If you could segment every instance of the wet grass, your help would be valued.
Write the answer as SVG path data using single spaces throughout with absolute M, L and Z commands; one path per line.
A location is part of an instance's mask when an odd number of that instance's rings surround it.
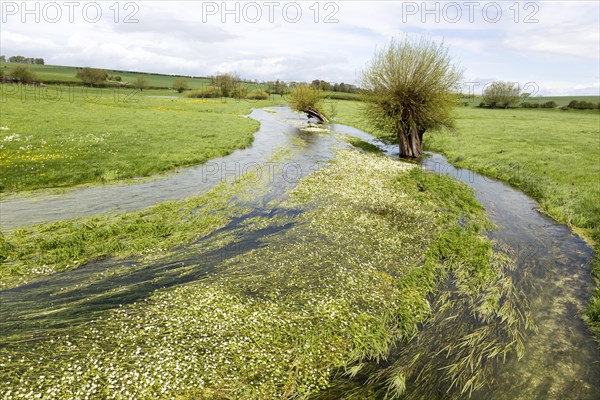
M 122 258 L 134 256 L 145 258 L 152 258 L 165 253 L 177 246 L 194 240 L 224 226 L 234 217 L 249 210 L 231 204 L 231 199 L 258 182 L 248 182 L 253 176 L 248 175 L 230 185 L 224 183 L 212 189 L 204 195 L 176 201 L 164 202 L 140 211 L 104 216 L 85 217 L 31 226 L 4 235 L 0 234 L 0 288 L 8 288 L 24 284 L 36 277 L 78 268 L 91 261 L 106 256 Z
M 222 156 L 249 145 L 260 123 L 245 117 L 253 107 L 273 105 L 274 99 L 264 101 L 202 100 L 179 98 L 155 98 L 159 91 L 142 92 L 125 89 L 101 89 L 61 86 L 41 88 L 0 85 L 2 100 L 0 140 L 0 191 L 6 194 L 43 188 L 68 187 L 85 184 L 99 184 L 173 171 L 181 167 L 200 164 L 212 158 Z M 171 91 L 164 91 L 164 95 L 170 95 Z
M 560 222 L 566 224 L 595 244 L 596 254 L 600 253 L 600 184 L 600 164 L 598 160 L 600 149 L 600 115 L 597 111 L 527 110 L 490 110 L 464 107 L 457 109 L 457 129 L 453 132 L 442 132 L 426 135 L 425 144 L 427 149 L 445 154 L 452 163 L 507 182 L 519 188 L 539 202 L 540 210 Z M 340 102 L 338 106 L 340 122 L 357 127 L 380 136 L 386 135 L 370 129 L 368 121 L 360 114 L 360 102 Z M 600 260 L 597 254 L 594 263 L 594 271 L 598 283 L 595 295 L 585 316 L 600 341 Z
M 507 352 L 521 352 L 518 339 L 524 320 L 514 315 L 510 284 L 483 232 L 490 225 L 469 188 L 448 178 L 423 172 L 413 165 L 400 163 L 372 153 L 343 150 L 324 168 L 304 179 L 277 208 L 292 211 L 294 224 L 287 230 L 263 235 L 260 246 L 217 264 L 215 273 L 199 281 L 156 292 L 145 301 L 123 307 L 83 326 L 41 337 L 38 341 L 8 345 L 1 349 L 2 365 L 0 388 L 5 398 L 100 398 L 255 399 L 329 397 L 342 376 L 374 371 L 366 385 L 352 386 L 357 390 L 374 394 L 386 393 L 392 398 L 431 386 L 417 377 L 436 375 L 449 393 L 468 394 L 484 383 L 486 367 Z M 451 302 L 462 301 L 475 323 L 466 322 L 457 333 L 463 344 L 456 346 L 456 335 L 443 331 L 450 341 L 439 341 L 440 348 L 426 352 L 421 361 L 408 364 L 399 361 L 397 348 L 418 348 L 417 335 L 425 323 L 451 318 L 442 310 L 453 310 Z M 243 222 L 248 234 L 286 223 L 286 217 L 270 218 L 267 213 Z M 447 370 L 432 369 L 433 355 L 443 349 Z M 482 334 L 477 328 L 494 326 Z

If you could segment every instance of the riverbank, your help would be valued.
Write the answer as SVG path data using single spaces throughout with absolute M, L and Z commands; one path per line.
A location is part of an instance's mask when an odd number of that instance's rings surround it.
M 298 127 L 289 129 L 290 141 L 266 160 L 277 161 L 276 173 L 266 174 L 253 167 L 251 176 L 236 176 L 232 184 L 218 186 L 206 194 L 111 218 L 86 218 L 33 228 L 34 240 L 24 240 L 12 250 L 31 246 L 29 255 L 18 258 L 25 272 L 37 257 L 99 248 L 80 244 L 105 242 L 117 246 L 75 264 L 57 263 L 59 271 L 31 271 L 29 284 L 2 291 L 0 326 L 6 398 L 47 393 L 50 399 L 92 396 L 124 398 L 241 398 L 308 397 L 325 400 L 351 395 L 376 398 L 392 396 L 462 398 L 483 393 L 488 397 L 510 390 L 513 398 L 532 398 L 547 390 L 588 398 L 594 389 L 582 380 L 577 389 L 570 387 L 588 365 L 585 357 L 573 356 L 573 364 L 547 382 L 544 369 L 534 368 L 550 354 L 572 348 L 573 324 L 561 321 L 565 301 L 574 306 L 583 298 L 562 275 L 545 274 L 543 294 L 551 297 L 540 302 L 528 285 L 532 273 L 541 284 L 539 267 L 520 264 L 524 258 L 535 264 L 548 257 L 568 257 L 565 268 L 577 257 L 577 249 L 557 256 L 552 240 L 530 255 L 511 242 L 538 244 L 548 225 L 548 238 L 567 244 L 545 220 L 532 233 L 519 217 L 500 225 L 499 234 L 517 235 L 507 243 L 501 235 L 493 244 L 487 237 L 490 223 L 470 188 L 446 176 L 431 175 L 417 166 L 379 155 L 375 147 L 355 138 L 343 138 L 343 126 L 332 127 L 332 132 L 303 132 L 299 117 L 280 107 L 256 113 L 263 127 L 279 132 L 283 124 Z M 313 173 L 291 180 L 289 167 Z M 347 142 L 359 149 L 331 151 Z M 533 335 L 537 320 L 544 336 Z M 523 211 L 539 216 L 521 200 Z M 89 232 L 109 234 L 98 239 Z M 556 326 L 565 327 L 566 334 L 558 333 Z M 275 179 L 255 179 L 255 174 Z M 529 386 L 520 387 L 524 376 Z M 491 211 L 502 204 L 490 204 Z

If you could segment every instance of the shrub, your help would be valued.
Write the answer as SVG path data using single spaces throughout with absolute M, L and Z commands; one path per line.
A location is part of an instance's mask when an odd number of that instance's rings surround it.
M 221 91 L 222 96 L 227 97 L 237 97 L 232 93 L 240 83 L 241 81 L 240 77 L 236 74 L 232 73 L 222 73 L 211 77 L 211 85 L 219 87 Z
M 76 72 L 76 78 L 80 79 L 83 83 L 92 86 L 101 84 L 106 81 L 109 76 L 106 70 L 86 67 Z
M 208 86 L 200 89 L 194 90 L 190 92 L 187 96 L 187 97 L 194 98 L 218 98 L 222 97 L 222 92 L 220 87 L 212 86 Z
M 483 100 L 490 108 L 498 107 L 507 108 L 517 104 L 520 99 L 520 89 L 517 84 L 510 82 L 499 81 L 487 85 L 483 92 Z
M 596 107 L 596 105 L 594 103 L 586 101 L 580 101 L 579 104 L 579 109 L 595 109 Z
M 540 105 L 540 108 L 555 108 L 557 107 L 557 103 L 553 101 L 549 101 Z
M 320 90 L 316 89 L 311 86 L 304 84 L 300 84 L 292 88 L 289 97 L 289 101 L 291 108 L 297 111 L 304 112 L 308 109 L 313 108 L 318 108 L 321 102 L 322 98 L 322 93 Z
M 182 93 L 183 91 L 188 89 L 189 86 L 186 78 L 182 77 L 177 77 L 174 81 L 173 85 L 173 89 L 177 90 L 178 93 Z
M 520 104 L 521 109 L 522 108 L 540 108 L 540 104 L 539 103 L 531 102 L 524 102 Z
M 360 94 L 355 92 L 354 93 L 342 92 L 328 92 L 324 94 L 327 99 L 336 100 L 359 100 L 360 98 Z
M 230 97 L 238 99 L 246 98 L 248 93 L 248 91 L 246 87 L 240 83 L 237 83 L 233 88 L 230 93 Z
M 598 108 L 598 107 L 595 103 L 586 101 L 581 101 L 573 100 L 569 103 L 568 107 L 574 109 L 585 110 L 589 110 Z
M 256 89 L 249 92 L 246 97 L 248 99 L 259 100 L 263 100 L 267 99 L 269 95 L 268 94 L 267 92 L 261 89 Z
M 29 83 L 35 80 L 35 75 L 31 72 L 29 68 L 24 66 L 15 66 L 9 74 L 10 77 L 19 82 L 25 84 Z

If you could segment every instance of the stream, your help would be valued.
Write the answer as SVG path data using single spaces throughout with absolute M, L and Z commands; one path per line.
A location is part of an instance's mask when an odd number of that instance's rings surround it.
M 74 270 L 38 278 L 23 286 L 0 291 L 0 346 L 9 345 L 15 335 L 37 335 L 49 330 L 66 330 L 75 323 L 84 323 L 111 309 L 142 300 L 158 289 L 201 279 L 211 272 L 218 263 L 260 246 L 260 238 L 276 233 L 272 227 L 245 235 L 241 222 L 258 215 L 294 217 L 276 205 L 298 180 L 318 168 L 333 156 L 333 149 L 347 145 L 336 139 L 337 134 L 354 136 L 378 146 L 388 155 L 397 155 L 397 147 L 386 145 L 363 131 L 335 123 L 329 127 L 335 135 L 310 133 L 299 128 L 306 118 L 292 112 L 285 106 L 253 111 L 250 117 L 261 123 L 252 146 L 197 167 L 187 168 L 152 181 L 129 185 L 95 187 L 72 190 L 59 195 L 43 195 L 0 202 L 0 230 L 7 232 L 22 226 L 80 216 L 138 210 L 163 201 L 180 199 L 205 192 L 223 181 L 224 176 L 240 174 L 249 165 L 275 163 L 294 167 L 285 173 L 274 173 L 264 188 L 248 203 L 254 210 L 236 219 L 210 236 L 227 235 L 235 239 L 219 249 L 206 251 L 205 238 L 179 249 L 167 257 L 154 262 L 99 260 Z M 600 350 L 581 317 L 593 290 L 590 263 L 594 252 L 567 227 L 557 223 L 538 212 L 536 202 L 518 190 L 503 183 L 464 169 L 454 168 L 442 155 L 430 154 L 422 163 L 422 168 L 435 173 L 448 175 L 470 186 L 496 228 L 487 235 L 499 245 L 508 246 L 516 257 L 517 266 L 514 281 L 532 281 L 531 285 L 523 284 L 538 331 L 525 338 L 526 350 L 523 358 L 509 357 L 494 370 L 494 383 L 474 394 L 474 398 L 493 399 L 600 399 Z M 285 162 L 272 160 L 279 148 L 288 151 Z M 289 228 L 288 224 L 275 229 L 282 230 Z

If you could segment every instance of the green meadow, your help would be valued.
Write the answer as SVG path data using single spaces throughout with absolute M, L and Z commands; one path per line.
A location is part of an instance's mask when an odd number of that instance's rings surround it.
M 137 177 L 143 177 L 175 170 L 180 167 L 201 164 L 209 159 L 225 155 L 250 144 L 259 125 L 256 121 L 245 117 L 253 108 L 274 104 L 275 99 L 256 101 L 229 99 L 191 99 L 173 95 L 172 91 L 162 90 L 138 91 L 126 88 L 97 88 L 56 86 L 40 88 L 1 84 L 2 117 L 0 135 L 0 167 L 2 171 L 0 190 L 5 193 L 88 184 L 97 184 Z

